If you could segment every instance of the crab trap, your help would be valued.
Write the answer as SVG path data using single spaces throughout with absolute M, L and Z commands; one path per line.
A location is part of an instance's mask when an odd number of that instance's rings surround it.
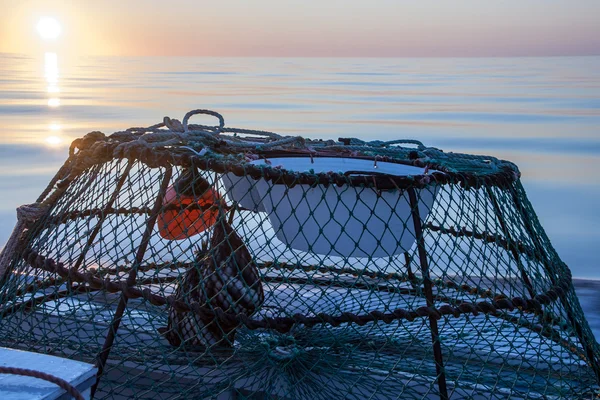
M 557 255 L 529 203 L 514 164 L 491 157 L 444 152 L 412 140 L 366 142 L 350 138 L 324 141 L 251 130 L 227 128 L 220 114 L 203 109 L 189 112 L 181 123 L 173 118 L 147 128 L 133 128 L 107 136 L 95 131 L 73 142 L 68 159 L 35 203 L 18 208 L 18 223 L 0 258 L 0 345 L 94 363 L 99 369 L 93 392 L 94 399 L 246 398 L 255 399 L 533 399 L 588 398 L 597 391 L 600 377 L 599 348 L 587 324 L 572 285 L 570 270 Z M 193 114 L 209 114 L 220 119 L 217 126 L 189 124 Z

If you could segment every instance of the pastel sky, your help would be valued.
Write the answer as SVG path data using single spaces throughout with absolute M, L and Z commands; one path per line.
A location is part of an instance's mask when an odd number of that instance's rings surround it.
M 0 0 L 0 52 L 30 53 L 50 45 L 76 54 L 107 55 L 264 56 L 369 56 L 381 57 L 446 56 L 517 56 L 600 55 L 600 0 L 289 0 L 224 0 L 220 1 L 178 0 Z M 62 26 L 62 34 L 55 42 L 43 44 L 35 29 L 36 23 L 42 15 L 56 18 Z

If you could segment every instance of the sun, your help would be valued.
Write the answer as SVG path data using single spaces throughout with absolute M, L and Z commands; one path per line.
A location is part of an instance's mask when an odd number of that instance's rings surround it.
M 36 27 L 38 32 L 42 39 L 47 40 L 54 40 L 60 35 L 61 31 L 61 27 L 58 21 L 54 18 L 45 16 L 40 18 Z

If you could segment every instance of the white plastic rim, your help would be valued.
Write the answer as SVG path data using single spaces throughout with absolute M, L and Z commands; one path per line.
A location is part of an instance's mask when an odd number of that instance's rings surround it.
M 256 180 L 253 179 L 247 176 L 239 177 L 232 173 L 227 173 L 222 176 L 222 180 L 228 196 L 244 208 L 257 212 L 264 212 L 265 210 L 263 203 L 262 205 L 261 197 L 256 188 Z
M 422 175 L 425 169 L 406 165 L 366 160 L 347 158 L 313 158 L 314 164 L 309 157 L 291 157 L 289 158 L 277 158 L 269 159 L 272 165 L 282 165 L 287 170 L 303 172 L 313 169 L 316 173 L 332 171 L 338 172 L 353 171 L 377 172 L 395 175 Z M 231 199 L 239 204 L 243 207 L 258 212 L 264 212 L 265 208 L 261 201 L 262 197 L 258 192 L 256 186 L 256 180 L 246 176 L 239 177 L 232 173 L 227 173 L 222 176 L 222 181 L 228 195 Z M 260 165 L 267 163 L 263 160 L 258 160 L 251 163 Z
M 362 171 L 367 175 L 375 172 L 398 176 L 420 175 L 424 175 L 424 168 L 401 164 L 378 161 L 353 158 L 329 157 L 315 157 L 311 159 L 310 157 L 282 157 L 267 159 L 273 167 L 279 166 L 287 171 L 304 172 L 312 170 L 316 173 L 329 172 L 339 172 L 344 173 L 348 171 Z M 265 160 L 256 160 L 251 163 L 255 165 L 262 165 L 266 163 Z
M 309 185 L 297 185 L 292 188 L 260 179 L 254 187 L 275 231 L 277 238 L 294 249 L 324 255 L 348 257 L 387 257 L 408 251 L 416 241 L 408 192 L 400 190 L 378 191 L 372 188 L 331 185 L 327 187 L 320 185 L 314 188 Z M 353 176 L 375 172 L 398 176 L 424 175 L 425 169 L 413 166 L 370 160 L 348 158 L 318 157 L 312 159 L 308 157 L 269 158 L 271 166 L 279 166 L 288 171 L 305 172 L 311 170 L 315 172 L 341 172 L 354 171 Z M 433 184 L 421 189 L 415 189 L 418 200 L 419 215 L 422 221 L 426 220 L 440 186 Z M 266 164 L 265 160 L 257 160 L 252 163 L 257 165 Z

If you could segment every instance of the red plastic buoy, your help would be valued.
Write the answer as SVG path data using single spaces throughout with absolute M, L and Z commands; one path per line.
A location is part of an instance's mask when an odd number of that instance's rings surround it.
M 219 195 L 203 177 L 194 177 L 190 170 L 186 170 L 176 182 L 167 189 L 162 206 L 172 208 L 162 212 L 158 219 L 159 234 L 165 239 L 172 240 L 179 240 L 187 238 L 202 232 L 212 226 L 217 221 L 218 213 L 218 208 L 205 209 L 221 201 Z M 203 208 L 198 208 L 194 203 Z

